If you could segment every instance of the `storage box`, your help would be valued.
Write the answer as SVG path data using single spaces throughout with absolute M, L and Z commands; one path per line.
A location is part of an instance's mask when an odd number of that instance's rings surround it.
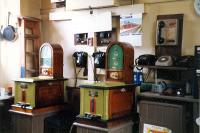
M 132 107 L 133 107 L 135 91 L 135 86 L 130 84 L 128 85 L 123 83 L 115 82 L 100 82 L 102 83 L 97 83 L 85 85 L 81 85 L 80 87 L 81 97 L 80 112 L 80 116 L 90 119 L 97 119 L 108 120 L 121 117 L 128 115 L 130 115 Z

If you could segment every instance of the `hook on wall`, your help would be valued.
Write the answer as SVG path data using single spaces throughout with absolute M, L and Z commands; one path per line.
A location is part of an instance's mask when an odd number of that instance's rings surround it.
M 89 6 L 90 14 L 92 15 L 93 14 L 93 10 L 91 6 Z

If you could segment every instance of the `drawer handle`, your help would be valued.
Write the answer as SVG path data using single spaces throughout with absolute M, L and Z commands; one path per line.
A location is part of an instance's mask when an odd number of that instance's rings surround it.
M 48 85 L 51 86 L 54 84 L 51 82 L 49 82 Z
M 127 89 L 123 88 L 119 91 L 124 92 L 126 92 L 126 90 Z
M 25 83 L 21 83 L 20 86 L 20 88 L 25 89 L 29 88 L 27 87 L 29 86 Z

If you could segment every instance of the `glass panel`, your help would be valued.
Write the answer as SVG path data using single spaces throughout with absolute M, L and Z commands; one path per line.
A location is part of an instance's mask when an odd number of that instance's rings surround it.
M 33 34 L 33 30 L 29 28 L 25 28 L 25 34 L 33 35 L 31 34 Z
M 26 52 L 34 52 L 34 40 L 26 39 Z
M 53 66 L 52 62 L 53 64 L 52 59 L 52 50 L 50 46 L 49 45 L 45 45 L 41 48 L 40 59 L 40 64 L 41 74 L 45 76 L 51 76 L 52 74 L 52 69 L 53 71 L 52 66 Z
M 33 66 L 34 62 L 33 64 L 34 60 L 34 57 L 30 56 L 26 56 L 26 69 L 34 69 L 34 64 Z

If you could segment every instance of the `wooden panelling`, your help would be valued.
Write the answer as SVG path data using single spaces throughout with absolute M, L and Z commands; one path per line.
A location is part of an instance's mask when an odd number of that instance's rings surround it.
M 158 102 L 142 101 L 140 103 L 140 124 L 140 133 L 143 133 L 143 129 L 144 123 L 155 125 L 168 128 L 168 129 L 172 130 L 173 133 L 186 133 L 185 130 L 186 125 L 185 124 L 185 118 L 184 120 L 185 115 L 185 111 L 184 106 L 176 104 L 171 104 Z

